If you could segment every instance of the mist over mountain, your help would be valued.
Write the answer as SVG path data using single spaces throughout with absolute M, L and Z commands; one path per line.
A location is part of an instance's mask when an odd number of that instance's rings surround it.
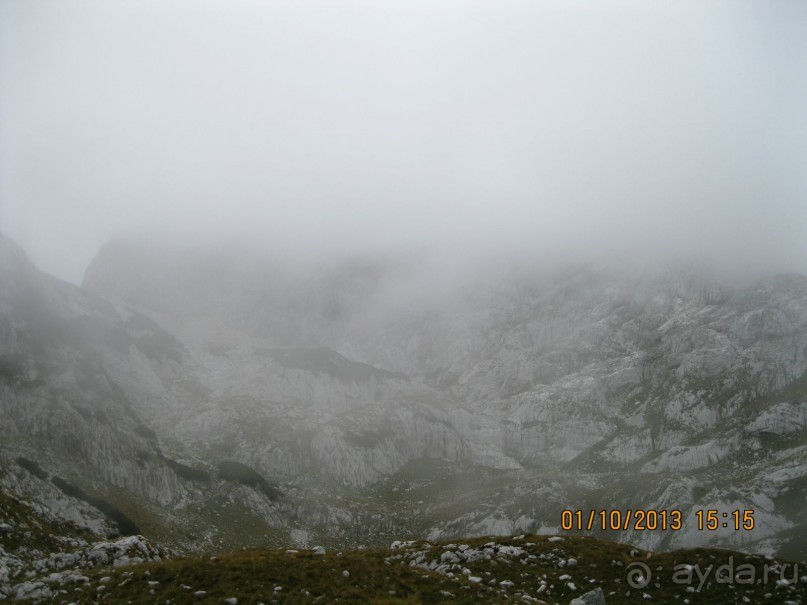
M 662 553 L 665 566 L 683 553 L 705 562 L 721 547 L 755 564 L 807 557 L 807 74 L 807 3 L 745 1 L 465 2 L 251 2 L 0 0 L 0 584 L 0 599 L 76 602 L 303 602 L 310 598 L 428 602 L 444 599 L 567 603 L 591 582 L 610 603 L 697 598 L 663 582 L 626 592 L 624 566 Z M 766 584 L 744 591 L 724 586 L 702 597 L 711 602 L 769 599 Z M 774 601 L 799 602 L 807 576 L 769 587 Z M 372 587 L 341 565 L 345 560 L 384 580 Z M 327 568 L 316 591 L 291 577 Z M 630 515 L 665 520 L 657 530 L 630 523 Z M 252 592 L 225 593 L 248 575 Z
M 605 532 L 608 537 L 658 549 L 710 544 L 803 558 L 807 412 L 803 388 L 807 362 L 807 277 L 776 275 L 742 287 L 667 268 L 582 266 L 530 275 L 520 271 L 458 283 L 429 298 L 429 283 L 417 283 L 417 262 L 367 259 L 305 266 L 252 256 L 194 254 L 113 242 L 99 251 L 80 289 L 38 272 L 8 238 L 3 240 L 4 491 L 35 500 L 55 518 L 84 519 L 84 525 L 116 527 L 116 518 L 175 548 L 192 551 L 249 544 L 383 544 L 398 538 L 558 532 L 562 509 L 680 509 L 684 522 L 681 531 Z M 706 531 L 697 528 L 696 510 L 754 510 L 755 529 Z M 18 459 L 31 460 L 49 481 L 32 474 Z M 62 482 L 79 488 L 80 499 Z
M 439 4 L 396 1 L 377 6 L 350 0 L 338 7 L 316 0 L 305 3 L 187 3 L 182 0 L 114 6 L 95 0 L 69 4 L 0 2 L 0 87 L 6 92 L 0 114 L 0 223 L 43 270 L 77 284 L 97 250 L 115 234 L 134 235 L 142 242 L 158 233 L 182 243 L 249 242 L 290 258 L 396 253 L 425 249 L 475 266 L 490 257 L 592 262 L 608 254 L 713 265 L 743 275 L 807 270 L 804 156 L 807 149 L 807 76 L 799 58 L 805 55 L 807 10 L 801 2 L 656 2 L 641 6 L 619 0 L 600 3 L 467 2 Z

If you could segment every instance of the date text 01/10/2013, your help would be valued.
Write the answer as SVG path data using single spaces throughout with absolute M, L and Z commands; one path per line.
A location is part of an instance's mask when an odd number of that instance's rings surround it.
M 684 528 L 684 516 L 681 510 L 676 509 L 598 510 L 594 509 L 587 511 L 566 509 L 561 512 L 561 530 L 591 531 L 595 530 L 610 531 L 644 531 L 667 530 L 678 531 Z M 693 512 L 699 530 L 716 531 L 720 529 L 732 529 L 736 531 L 750 531 L 754 529 L 754 509 L 723 511 L 715 509 L 697 509 Z

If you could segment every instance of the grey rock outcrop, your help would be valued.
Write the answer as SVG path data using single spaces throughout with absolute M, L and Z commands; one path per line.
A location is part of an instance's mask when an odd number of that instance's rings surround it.
M 570 605 L 606 605 L 605 597 L 601 588 L 598 588 L 593 591 L 588 592 L 570 601 Z

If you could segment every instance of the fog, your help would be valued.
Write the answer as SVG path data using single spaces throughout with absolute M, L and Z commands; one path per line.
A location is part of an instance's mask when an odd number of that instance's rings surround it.
M 121 2 L 1 0 L 0 5 L 0 230 L 18 241 L 41 269 L 77 284 L 101 245 L 115 235 L 169 238 L 187 243 L 249 242 L 292 257 L 357 253 L 430 253 L 471 260 L 487 257 L 548 261 L 603 257 L 679 259 L 750 272 L 807 271 L 807 5 L 803 2 L 411 2 Z

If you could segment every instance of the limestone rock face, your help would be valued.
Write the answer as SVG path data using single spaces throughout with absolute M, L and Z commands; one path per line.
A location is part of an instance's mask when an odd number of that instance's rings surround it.
M 685 270 L 590 266 L 548 273 L 522 271 L 445 283 L 414 261 L 360 260 L 316 266 L 269 261 L 236 252 L 203 253 L 115 242 L 105 247 L 87 271 L 84 288 L 76 288 L 37 272 L 13 244 L 4 239 L 3 280 L 0 286 L 1 409 L 9 420 L 0 427 L 9 453 L 37 460 L 48 472 L 133 493 L 158 517 L 175 522 L 212 499 L 260 520 L 278 540 L 307 539 L 382 543 L 390 535 L 446 536 L 518 531 L 558 532 L 562 509 L 681 510 L 684 526 L 676 531 L 609 530 L 606 535 L 654 548 L 710 544 L 802 555 L 807 523 L 798 504 L 807 494 L 807 277 L 780 275 L 748 285 L 727 285 Z M 719 528 L 711 533 L 697 528 L 696 511 L 711 508 L 724 512 L 755 510 L 754 529 Z M 231 485 L 216 475 L 218 463 L 234 460 L 266 478 L 263 483 Z M 211 535 L 188 540 L 216 540 L 217 514 L 210 513 Z
M 49 470 L 60 476 L 87 474 L 167 505 L 183 498 L 184 488 L 171 472 L 147 459 L 154 450 L 147 427 L 153 420 L 154 411 L 178 408 L 180 401 L 165 385 L 186 375 L 183 365 L 189 356 L 184 346 L 141 314 L 111 305 L 98 297 L 38 272 L 9 240 L 3 240 L 0 252 L 5 271 L 0 292 L 0 368 L 0 413 L 3 419 L 0 429 L 4 446 L 46 463 Z

